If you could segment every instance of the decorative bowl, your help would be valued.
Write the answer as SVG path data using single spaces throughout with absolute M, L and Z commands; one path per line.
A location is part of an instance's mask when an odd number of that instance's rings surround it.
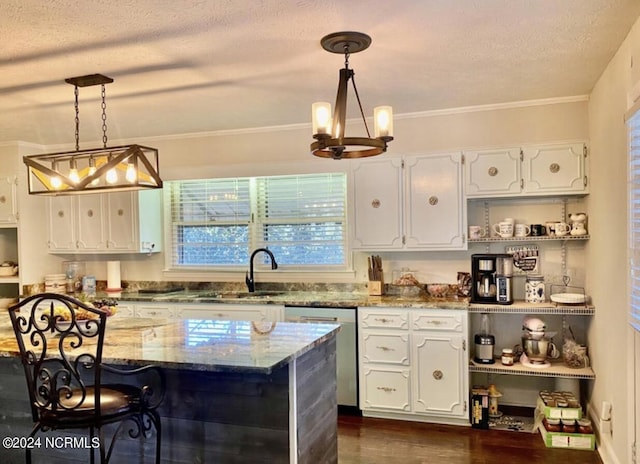
M 7 277 L 14 276 L 18 274 L 18 266 L 16 265 L 6 266 L 2 265 L 1 267 L 0 265 L 0 277 Z
M 426 285 L 427 293 L 431 296 L 437 298 L 442 298 L 448 296 L 451 288 L 450 284 L 442 283 L 430 283 Z

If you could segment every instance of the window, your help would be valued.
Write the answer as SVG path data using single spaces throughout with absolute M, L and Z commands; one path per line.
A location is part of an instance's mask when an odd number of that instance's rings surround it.
M 172 267 L 186 269 L 245 267 L 254 248 L 267 247 L 274 253 L 279 266 L 301 269 L 307 268 L 336 269 L 346 267 L 346 175 L 342 173 L 247 178 L 171 181 L 166 183 L 169 198 L 171 225 Z M 259 259 L 267 260 L 266 256 L 260 255 Z
M 636 113 L 627 121 L 629 137 L 629 182 L 628 186 L 629 208 L 629 243 L 630 265 L 630 324 L 638 331 L 640 331 L 640 111 L 636 111 Z

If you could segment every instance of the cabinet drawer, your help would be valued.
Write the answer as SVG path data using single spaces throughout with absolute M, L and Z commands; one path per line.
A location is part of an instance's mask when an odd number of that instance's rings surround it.
M 135 313 L 137 317 L 150 317 L 171 318 L 175 317 L 174 311 L 172 307 L 166 306 L 152 306 L 136 305 L 135 309 Z
M 203 319 L 226 320 L 257 321 L 266 321 L 266 310 L 258 307 L 252 309 L 225 307 L 227 305 L 216 305 L 215 307 L 201 308 L 183 308 L 181 311 L 182 318 L 189 319 Z
M 462 332 L 464 327 L 463 320 L 463 314 L 459 314 L 452 312 L 445 313 L 441 312 L 417 311 L 412 314 L 412 328 L 415 330 L 424 330 L 447 331 Z
M 391 334 L 363 333 L 362 338 L 362 361 L 370 363 L 384 363 L 405 365 L 409 364 L 409 333 Z
M 365 367 L 363 371 L 362 380 L 363 384 L 362 388 L 361 405 L 362 409 L 383 409 L 401 411 L 410 411 L 410 406 L 409 393 L 410 375 L 409 370 L 403 369 L 382 369 Z
M 389 310 L 387 311 L 365 311 L 360 314 L 361 327 L 366 328 L 379 328 L 402 329 L 408 329 L 408 311 L 393 311 Z

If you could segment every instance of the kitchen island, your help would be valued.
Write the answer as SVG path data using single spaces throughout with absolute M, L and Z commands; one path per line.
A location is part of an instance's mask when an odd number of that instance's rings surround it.
M 114 316 L 108 319 L 103 358 L 105 363 L 120 367 L 153 364 L 162 367 L 166 375 L 166 397 L 159 411 L 162 418 L 162 462 L 269 463 L 337 463 L 337 424 L 335 342 L 339 326 L 332 324 L 255 323 L 243 321 L 185 320 L 175 321 Z M 3 436 L 27 437 L 32 426 L 24 376 L 8 315 L 4 313 L 0 320 L 0 429 Z M 153 439 L 141 445 L 139 440 L 122 438 L 116 445 L 112 462 L 143 462 L 141 455 L 153 456 Z M 44 449 L 34 450 L 34 462 L 87 462 L 88 449 Z M 3 463 L 24 462 L 24 449 L 5 449 L 0 449 L 0 459 Z M 71 436 L 77 432 L 61 431 L 58 436 Z

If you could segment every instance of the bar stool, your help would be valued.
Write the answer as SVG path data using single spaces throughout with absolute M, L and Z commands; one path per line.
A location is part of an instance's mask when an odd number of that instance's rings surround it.
M 101 363 L 107 318 L 105 312 L 66 295 L 50 293 L 43 293 L 28 297 L 8 309 L 11 319 L 25 373 L 34 426 L 30 434 L 30 439 L 40 431 L 72 429 L 88 429 L 90 438 L 90 463 L 95 463 L 94 448 L 97 430 L 99 442 L 100 463 L 108 463 L 118 437 L 128 423 L 128 435 L 133 438 L 149 436 L 153 426 L 156 433 L 155 462 L 160 463 L 161 435 L 161 423 L 157 409 L 164 398 L 165 384 L 164 373 L 159 367 L 150 365 L 130 370 L 118 369 Z M 103 425 L 118 423 L 108 447 L 105 447 Z M 114 374 L 133 383 L 103 383 L 103 374 Z M 135 385 L 136 376 L 143 376 L 157 385 Z M 31 464 L 31 449 L 26 449 L 26 462 Z

